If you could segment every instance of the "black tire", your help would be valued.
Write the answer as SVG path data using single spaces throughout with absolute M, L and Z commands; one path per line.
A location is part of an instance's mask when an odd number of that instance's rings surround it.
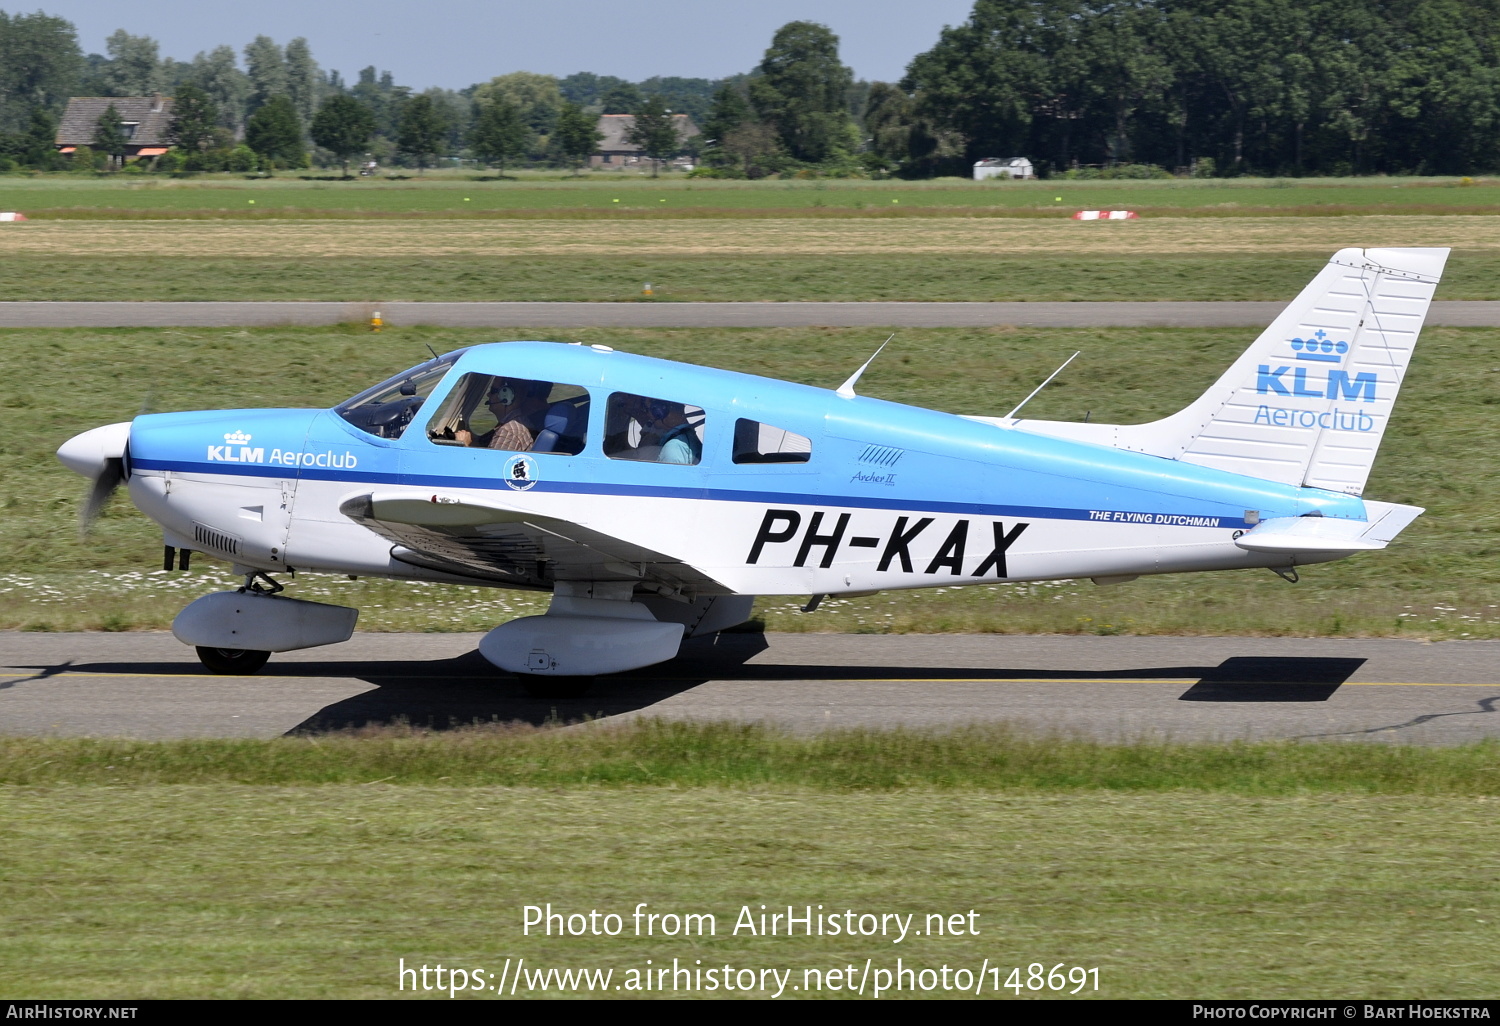
M 522 687 L 530 697 L 545 699 L 563 699 L 583 697 L 593 686 L 595 678 L 591 676 L 548 676 L 524 674 L 517 674 L 518 679 Z
M 215 673 L 234 675 L 247 675 L 256 673 L 266 664 L 270 655 L 269 651 L 228 649 L 197 646 L 196 650 L 200 660 L 206 668 Z

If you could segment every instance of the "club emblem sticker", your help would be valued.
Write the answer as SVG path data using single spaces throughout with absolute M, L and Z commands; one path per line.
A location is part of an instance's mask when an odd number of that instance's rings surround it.
M 532 458 L 526 455 L 518 455 L 509 459 L 504 466 L 505 483 L 512 489 L 522 491 L 532 488 L 537 480 L 537 464 Z

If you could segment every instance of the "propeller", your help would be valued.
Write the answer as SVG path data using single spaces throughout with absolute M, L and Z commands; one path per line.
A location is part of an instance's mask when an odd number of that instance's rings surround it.
M 80 514 L 80 532 L 85 535 L 114 491 L 126 479 L 131 423 L 124 422 L 93 429 L 71 438 L 60 447 L 57 454 L 61 462 L 70 469 L 91 480 L 91 485 Z
M 86 538 L 93 524 L 116 489 L 126 478 L 124 457 L 111 457 L 105 459 L 99 475 L 93 480 L 80 512 L 80 536 Z

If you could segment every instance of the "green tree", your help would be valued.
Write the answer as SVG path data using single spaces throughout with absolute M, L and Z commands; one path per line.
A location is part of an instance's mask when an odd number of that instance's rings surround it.
M 40 108 L 59 113 L 69 97 L 75 94 L 85 64 L 73 25 L 65 20 L 40 13 L 10 15 L 0 9 L 0 132 L 21 131 L 30 121 L 33 110 Z
M 515 106 L 501 97 L 492 101 L 478 104 L 476 116 L 468 137 L 468 143 L 477 158 L 484 164 L 496 167 L 502 175 L 506 163 L 524 156 L 527 150 L 530 132 Z
M 173 114 L 167 137 L 173 146 L 188 152 L 204 152 L 213 145 L 218 125 L 218 109 L 205 91 L 193 85 L 184 85 L 177 89 L 172 108 Z
M 434 157 L 444 149 L 449 129 L 446 111 L 428 95 L 420 94 L 408 100 L 401 114 L 397 144 L 401 152 L 408 154 L 416 161 L 419 171 L 425 169 Z
M 890 164 L 900 164 L 911 156 L 912 131 L 914 119 L 914 104 L 904 91 L 891 83 L 873 82 L 868 91 L 863 119 L 865 134 L 869 151 Z
M 393 140 L 399 133 L 400 111 L 410 94 L 410 88 L 395 85 L 392 74 L 388 71 L 377 72 L 376 67 L 372 65 L 360 70 L 359 80 L 350 90 L 351 94 L 373 112 L 376 120 L 376 133 Z
M 784 163 L 784 155 L 778 133 L 771 126 L 751 119 L 731 131 L 720 142 L 719 147 L 726 156 L 748 179 L 760 179 L 773 172 Z
M 624 80 L 614 76 L 602 76 L 589 72 L 579 72 L 559 80 L 559 89 L 563 98 L 584 107 L 598 107 L 602 96 L 609 90 L 619 85 L 629 85 Z
M 558 152 L 564 156 L 576 170 L 582 167 L 597 150 L 598 144 L 605 136 L 597 130 L 598 118 L 575 103 L 566 100 L 559 112 L 552 139 Z
M 122 163 L 128 143 L 123 121 L 115 106 L 111 103 L 96 121 L 95 130 L 92 141 L 92 147 L 94 151 L 105 154 L 114 162 Z
M 185 81 L 204 91 L 218 110 L 218 126 L 237 134 L 246 123 L 248 102 L 252 86 L 247 75 L 238 68 L 235 50 L 225 44 L 209 52 L 199 52 L 191 62 Z
M 705 137 L 712 143 L 721 141 L 733 131 L 754 118 L 754 114 L 748 101 L 742 91 L 732 85 L 725 84 L 716 91 L 710 105 L 708 115 L 702 126 Z
M 349 177 L 349 158 L 365 151 L 375 128 L 375 120 L 371 111 L 351 95 L 340 93 L 329 97 L 315 115 L 311 125 L 311 135 L 314 142 L 333 153 L 342 163 L 344 177 Z
M 310 123 L 319 107 L 320 96 L 323 86 L 323 79 L 320 68 L 312 55 L 307 38 L 299 37 L 289 41 L 284 53 L 284 66 L 286 70 L 287 92 L 304 123 Z
M 490 102 L 503 99 L 515 106 L 523 120 L 534 133 L 549 135 L 554 127 L 556 117 L 563 101 L 558 79 L 553 76 L 522 71 L 499 76 L 475 87 L 472 96 L 475 102 Z
M 272 98 L 251 117 L 246 127 L 245 144 L 264 161 L 280 167 L 299 167 L 305 165 L 306 155 L 303 143 L 303 128 L 291 99 L 284 94 Z
M 33 107 L 28 128 L 22 139 L 21 157 L 29 166 L 41 170 L 53 170 L 65 166 L 64 159 L 57 151 L 55 143 L 58 120 L 47 107 L 39 105 Z
M 838 55 L 838 37 L 823 25 L 801 21 L 789 23 L 778 29 L 759 66 L 760 76 L 750 81 L 749 98 L 760 119 L 775 128 L 787 152 L 796 159 L 815 163 L 857 148 L 857 138 L 846 99 L 853 82 L 852 71 L 840 62 Z
M 268 103 L 275 97 L 288 95 L 290 86 L 284 51 L 269 37 L 261 34 L 243 48 L 250 86 L 248 110 L 253 113 Z
M 658 177 L 660 163 L 673 157 L 681 149 L 682 141 L 676 119 L 660 96 L 650 96 L 634 111 L 633 122 L 626 134 L 627 141 L 639 147 L 645 155 L 653 160 L 652 178 Z
M 145 96 L 161 91 L 164 83 L 157 41 L 149 36 L 133 36 L 120 28 L 106 39 L 106 49 L 110 59 L 104 73 L 108 96 Z
M 629 114 L 636 110 L 645 101 L 641 91 L 635 84 L 625 81 L 618 81 L 600 94 L 600 102 L 603 114 Z

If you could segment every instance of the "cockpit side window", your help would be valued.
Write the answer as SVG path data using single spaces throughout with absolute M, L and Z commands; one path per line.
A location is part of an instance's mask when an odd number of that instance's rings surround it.
M 385 438 L 400 438 L 426 399 L 461 355 L 459 351 L 429 361 L 393 377 L 353 397 L 335 408 L 335 412 L 352 425 L 375 436 Z
M 518 452 L 551 453 L 577 455 L 586 445 L 590 398 L 586 389 L 575 385 L 501 375 L 470 373 L 462 377 L 426 428 L 427 437 L 433 444 Z
M 706 417 L 703 409 L 694 405 L 625 393 L 613 393 L 608 400 L 604 444 L 605 456 L 615 459 L 674 464 L 695 465 L 701 461 Z
M 811 460 L 812 444 L 810 439 L 794 432 L 768 424 L 742 418 L 736 421 L 734 436 L 733 463 L 740 464 L 805 463 Z

